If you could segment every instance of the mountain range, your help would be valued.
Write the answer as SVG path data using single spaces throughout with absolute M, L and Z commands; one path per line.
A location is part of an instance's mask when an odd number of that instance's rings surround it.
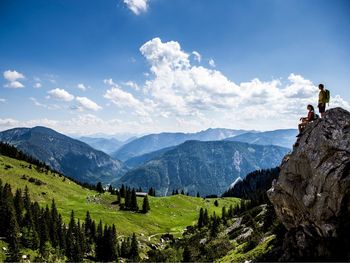
M 184 142 L 189 140 L 210 141 L 223 140 L 223 139 L 239 135 L 248 132 L 244 130 L 237 130 L 217 128 L 215 129 L 209 129 L 195 133 L 169 133 L 151 134 L 143 136 L 132 141 L 124 145 L 119 149 L 110 155 L 114 158 L 123 161 L 125 161 L 131 158 L 159 150 L 165 148 L 178 145 Z
M 120 141 L 114 138 L 108 138 L 94 137 L 90 137 L 85 136 L 81 137 L 78 137 L 77 139 L 87 144 L 96 149 L 104 152 L 108 154 L 110 154 L 114 152 L 123 145 L 128 142 L 126 142 Z
M 125 171 L 123 163 L 117 160 L 112 159 L 110 156 L 103 152 L 95 149 L 83 142 L 76 140 L 45 127 L 36 127 L 32 128 L 19 128 L 11 129 L 6 131 L 0 132 L 0 141 L 6 142 L 15 146 L 23 152 L 32 156 L 39 160 L 44 162 L 54 169 L 72 178 L 81 182 L 85 182 L 94 184 L 99 181 L 109 183 L 117 180 Z
M 277 146 L 272 146 L 254 145 L 246 143 L 229 141 L 210 141 L 206 142 L 198 141 L 186 141 L 186 142 L 171 149 L 140 166 L 127 172 L 118 182 L 132 187 L 141 187 L 145 189 L 152 187 L 156 188 L 159 195 L 169 195 L 173 190 L 180 189 L 193 194 L 200 192 L 201 195 L 220 194 L 224 191 L 239 177 L 244 178 L 246 174 L 255 170 L 273 167 L 279 165 L 283 157 L 290 149 Z
M 290 148 L 291 149 L 294 142 L 295 142 L 295 138 L 298 133 L 299 132 L 295 129 L 280 129 L 278 130 L 262 132 L 247 132 L 230 138 L 226 138 L 225 140 L 230 141 L 234 141 L 245 142 L 253 144 L 266 145 L 275 145 L 283 147 Z
M 112 138 L 101 138 L 83 137 L 79 140 L 70 138 L 51 129 L 43 127 L 35 127 L 33 128 L 17 128 L 0 132 L 0 141 L 10 143 L 26 153 L 45 163 L 54 169 L 78 181 L 94 184 L 100 181 L 105 184 L 121 185 L 126 184 L 131 186 L 148 188 L 155 187 L 160 195 L 165 195 L 176 189 L 181 189 L 195 194 L 198 190 L 202 195 L 213 194 L 220 194 L 239 177 L 244 178 L 247 173 L 257 169 L 274 167 L 279 164 L 288 149 L 270 144 L 276 144 L 291 147 L 291 143 L 294 139 L 294 130 L 280 130 L 269 132 L 259 132 L 239 130 L 219 129 L 210 129 L 196 133 L 168 133 L 152 134 L 137 138 L 125 143 Z M 118 148 L 113 158 L 107 154 Z M 251 142 L 256 143 L 251 145 L 244 142 Z M 120 157 L 123 161 L 119 161 L 116 156 Z

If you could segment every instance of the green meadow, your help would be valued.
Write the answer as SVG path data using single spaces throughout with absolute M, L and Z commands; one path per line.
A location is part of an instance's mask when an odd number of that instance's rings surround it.
M 37 170 L 35 165 L 31 165 L 25 162 L 14 159 L 4 156 L 0 156 L 0 178 L 2 182 L 11 184 L 14 192 L 18 188 L 24 190 L 25 186 L 28 186 L 32 199 L 38 202 L 42 206 L 51 205 L 52 199 L 54 199 L 58 209 L 67 223 L 71 212 L 74 211 L 76 218 L 83 220 L 88 210 L 95 221 L 101 220 L 105 224 L 114 224 L 116 225 L 119 236 L 128 235 L 134 232 L 146 239 L 159 236 L 164 233 L 171 233 L 176 236 L 180 236 L 185 228 L 196 223 L 200 207 L 207 208 L 210 214 L 214 212 L 220 215 L 223 206 L 235 205 L 239 203 L 239 199 L 235 198 L 227 198 L 207 199 L 181 195 L 170 196 L 166 197 L 149 197 L 151 209 L 149 213 L 145 214 L 127 211 L 120 211 L 119 206 L 112 204 L 118 197 L 107 193 L 99 194 L 95 191 L 86 189 L 66 178 L 51 172 L 41 172 Z M 41 185 L 34 184 L 33 179 L 41 181 Z M 143 199 L 138 199 L 139 207 L 141 208 Z M 214 205 L 214 200 L 218 200 L 219 206 Z

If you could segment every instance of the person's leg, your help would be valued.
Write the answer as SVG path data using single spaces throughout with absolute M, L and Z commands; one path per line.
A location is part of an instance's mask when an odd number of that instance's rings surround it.
M 301 122 L 298 126 L 299 134 L 302 132 L 302 124 Z
M 323 117 L 324 119 L 325 113 L 325 109 L 326 105 L 324 104 L 320 104 L 319 107 L 319 111 L 322 119 Z

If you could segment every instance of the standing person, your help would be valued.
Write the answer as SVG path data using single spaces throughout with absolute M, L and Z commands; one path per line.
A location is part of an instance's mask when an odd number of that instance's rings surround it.
M 301 123 L 298 125 L 299 133 L 297 136 L 298 137 L 300 137 L 303 131 L 307 124 L 313 121 L 317 118 L 317 116 L 314 111 L 314 107 L 311 105 L 307 105 L 308 114 L 307 117 L 304 117 L 300 118 Z
M 318 86 L 320 91 L 319 92 L 319 97 L 318 104 L 319 112 L 322 118 L 324 117 L 326 108 L 327 98 L 327 94 L 324 88 L 324 86 L 323 84 L 319 84 L 319 86 Z

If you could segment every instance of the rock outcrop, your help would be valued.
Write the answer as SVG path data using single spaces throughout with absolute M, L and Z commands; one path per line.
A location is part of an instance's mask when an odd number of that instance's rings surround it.
M 277 215 L 288 231 L 284 241 L 284 257 L 280 260 L 348 260 L 350 251 L 349 241 L 350 237 L 349 231 L 350 227 L 350 113 L 342 108 L 335 108 L 327 111 L 325 117 L 308 125 L 300 138 L 296 143 L 291 154 L 287 155 L 282 162 L 280 176 L 268 192 L 268 196 L 275 208 Z

